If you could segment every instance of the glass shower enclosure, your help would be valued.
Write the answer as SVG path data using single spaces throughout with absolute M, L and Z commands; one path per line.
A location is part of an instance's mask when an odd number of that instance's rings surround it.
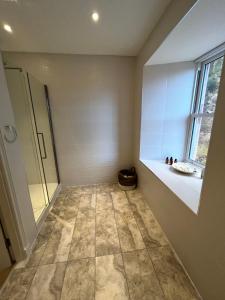
M 31 201 L 36 222 L 38 221 L 51 201 L 59 183 L 59 178 L 52 126 L 47 86 L 43 84 L 30 74 L 25 72 L 19 68 L 6 68 L 5 71 L 12 106 L 14 113 L 17 133 L 20 141 L 23 157 L 24 165 L 26 172 L 28 187 Z

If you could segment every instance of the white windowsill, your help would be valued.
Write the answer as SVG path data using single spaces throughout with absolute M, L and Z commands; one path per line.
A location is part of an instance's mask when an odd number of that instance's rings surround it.
M 199 174 L 190 176 L 191 175 L 186 175 L 179 173 L 172 169 L 172 167 L 168 165 L 161 161 L 153 160 L 139 160 L 152 172 L 174 193 L 196 214 L 198 213 L 198 210 L 202 185 L 202 179 L 199 178 Z

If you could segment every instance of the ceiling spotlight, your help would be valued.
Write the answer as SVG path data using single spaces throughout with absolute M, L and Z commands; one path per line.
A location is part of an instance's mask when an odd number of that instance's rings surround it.
M 12 29 L 10 25 L 6 24 L 3 25 L 4 30 L 10 33 L 12 33 Z
M 99 20 L 99 14 L 97 12 L 93 12 L 92 15 L 92 19 L 96 24 Z

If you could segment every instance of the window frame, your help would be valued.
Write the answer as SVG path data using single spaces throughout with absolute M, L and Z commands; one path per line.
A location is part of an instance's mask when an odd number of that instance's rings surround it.
M 214 120 L 214 116 L 215 112 L 211 113 L 204 112 L 200 112 L 201 110 L 202 95 L 204 95 L 206 87 L 208 82 L 205 79 L 205 73 L 209 71 L 209 64 L 214 61 L 224 56 L 225 56 L 225 43 L 207 53 L 202 56 L 194 62 L 196 66 L 195 80 L 193 92 L 192 103 L 191 107 L 190 120 L 188 134 L 188 138 L 186 150 L 186 161 L 197 166 L 201 168 L 205 168 L 205 165 L 198 162 L 192 159 L 191 158 L 191 154 L 193 142 L 193 137 L 195 126 L 194 122 L 197 118 L 210 117 Z M 224 62 L 225 64 L 225 57 Z

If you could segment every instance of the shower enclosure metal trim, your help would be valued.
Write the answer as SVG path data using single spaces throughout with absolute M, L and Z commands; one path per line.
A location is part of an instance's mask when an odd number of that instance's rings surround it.
M 50 127 L 52 141 L 53 147 L 54 158 L 55 160 L 56 169 L 58 184 L 60 183 L 60 178 L 58 166 L 58 162 L 57 157 L 55 143 L 55 137 L 54 135 L 52 118 L 50 102 L 48 89 L 47 85 L 44 85 L 45 90 L 46 102 L 48 112 Z
M 43 172 L 43 173 L 45 184 L 47 188 L 47 184 L 46 175 L 44 171 L 44 168 L 43 159 L 45 159 L 47 158 L 47 156 L 44 158 L 42 156 L 41 146 L 40 145 L 39 134 L 42 134 L 43 136 L 43 133 L 38 132 L 36 117 L 35 113 L 34 106 L 33 102 L 31 89 L 29 76 L 27 72 L 26 74 L 28 82 L 29 91 L 30 95 L 31 103 L 33 114 L 35 126 L 37 137 L 38 145 L 41 157 L 41 161 Z M 47 198 L 48 196 L 48 201 L 50 204 L 50 199 L 48 189 L 46 188 Z M 45 146 L 44 147 L 45 149 Z M 45 152 L 46 154 L 46 151 Z
M 41 160 L 43 171 L 44 178 L 46 186 L 47 187 L 47 182 L 46 177 L 45 170 L 43 162 L 43 159 L 46 159 L 47 157 L 46 149 L 45 144 L 44 133 L 38 131 L 36 116 L 34 105 L 31 88 L 30 82 L 29 73 L 26 73 L 27 78 L 32 108 L 34 119 L 37 137 L 39 149 L 41 156 Z M 47 85 L 44 85 L 45 93 L 45 100 L 47 108 L 50 128 L 51 138 L 53 149 L 54 158 L 56 170 L 57 178 L 57 183 L 59 184 L 60 182 L 58 166 L 57 158 L 56 153 L 55 142 L 53 130 L 51 112 Z M 42 142 L 44 151 L 44 157 L 42 154 L 42 150 L 41 148 L 39 136 L 43 137 L 42 138 Z M 48 188 L 47 188 L 46 188 L 48 199 L 49 204 L 50 202 L 50 198 Z

